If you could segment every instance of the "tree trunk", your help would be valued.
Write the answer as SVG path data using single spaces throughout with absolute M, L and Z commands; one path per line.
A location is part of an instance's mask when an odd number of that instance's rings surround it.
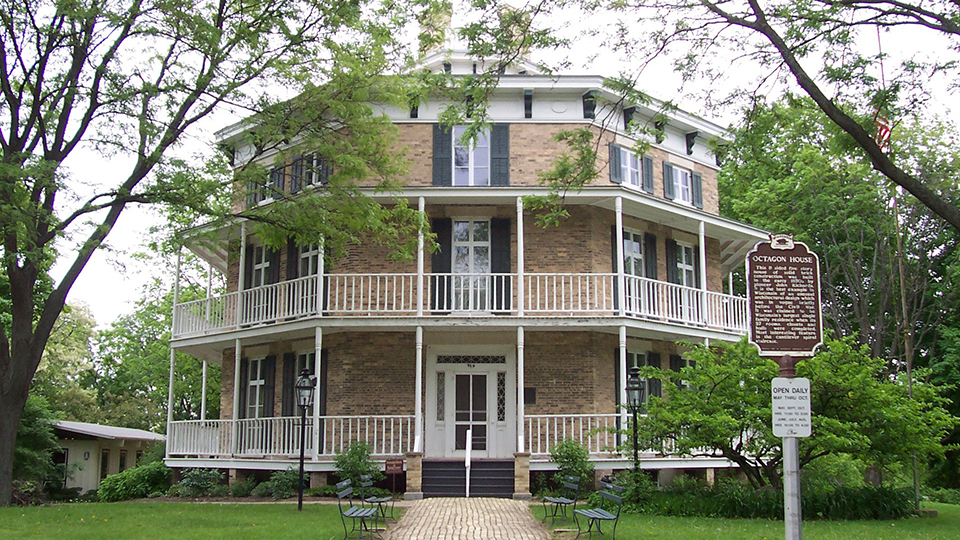
M 26 399 L 26 391 L 19 395 L 12 391 L 0 393 L 0 507 L 5 507 L 10 505 L 12 501 L 12 488 L 13 460 L 17 434 L 21 416 Z

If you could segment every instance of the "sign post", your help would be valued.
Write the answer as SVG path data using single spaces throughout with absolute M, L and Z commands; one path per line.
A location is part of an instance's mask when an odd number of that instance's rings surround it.
M 784 473 L 784 511 L 786 540 L 802 540 L 802 519 L 799 477 L 798 437 L 808 437 L 811 432 L 809 379 L 795 378 L 795 357 L 810 357 L 822 342 L 822 329 L 820 299 L 819 259 L 804 243 L 794 242 L 790 235 L 772 235 L 770 242 L 760 242 L 746 258 L 748 304 L 750 317 L 750 342 L 757 346 L 762 356 L 776 359 L 780 367 L 780 377 L 773 379 L 771 386 L 774 435 L 782 438 Z

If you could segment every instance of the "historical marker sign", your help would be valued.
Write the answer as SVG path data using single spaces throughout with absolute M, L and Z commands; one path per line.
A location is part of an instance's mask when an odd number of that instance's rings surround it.
M 779 358 L 784 355 L 801 356 L 812 356 L 815 350 L 822 342 L 822 327 L 820 303 L 820 288 L 819 259 L 805 244 L 793 241 L 792 236 L 784 235 L 773 235 L 770 242 L 760 242 L 747 256 L 746 262 L 747 276 L 747 292 L 750 317 L 750 342 L 757 346 L 763 356 Z
M 779 377 L 772 380 L 772 414 L 773 434 L 778 437 L 809 437 L 811 433 L 811 417 L 810 384 L 807 378 L 787 378 Z

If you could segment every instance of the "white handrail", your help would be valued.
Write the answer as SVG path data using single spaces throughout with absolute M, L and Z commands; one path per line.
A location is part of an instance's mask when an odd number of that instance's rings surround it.
M 466 436 L 465 468 L 465 476 L 466 480 L 465 485 L 465 497 L 469 499 L 470 493 L 471 458 L 472 448 L 472 427 L 467 429 Z

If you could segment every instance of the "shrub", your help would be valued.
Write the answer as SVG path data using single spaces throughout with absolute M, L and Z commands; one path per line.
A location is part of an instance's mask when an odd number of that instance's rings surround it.
M 378 466 L 371 458 L 371 447 L 366 441 L 358 441 L 351 444 L 345 452 L 337 453 L 335 459 L 335 465 L 341 478 L 345 480 L 350 479 L 354 486 L 359 486 L 361 476 L 369 475 L 373 481 L 378 481 L 384 477 Z
M 565 439 L 552 448 L 550 461 L 558 465 L 558 471 L 554 476 L 554 480 L 557 485 L 562 485 L 564 476 L 572 476 L 580 478 L 581 489 L 589 489 L 594 484 L 594 466 L 589 461 L 589 453 L 583 445 L 572 439 Z
M 269 482 L 264 482 L 259 484 L 258 484 L 253 488 L 251 492 L 251 496 L 256 497 L 270 497 L 271 493 Z
M 613 484 L 624 488 L 623 497 L 627 505 L 638 505 L 643 503 L 649 499 L 658 489 L 656 482 L 646 473 L 641 471 L 638 475 L 632 470 L 621 470 L 616 473 L 613 478 Z
M 155 462 L 141 466 L 128 469 L 118 474 L 110 476 L 101 481 L 98 493 L 100 501 L 111 502 L 146 497 L 150 494 L 157 491 L 165 491 L 171 480 L 171 470 L 161 462 Z
M 299 481 L 299 472 L 291 468 L 286 470 L 273 472 L 268 482 L 270 486 L 270 494 L 275 499 L 283 499 L 292 497 L 298 493 Z
M 250 496 L 257 485 L 256 479 L 251 476 L 244 479 L 244 480 L 236 482 L 233 485 L 229 486 L 229 492 L 232 497 L 242 498 Z
M 174 496 L 187 497 L 196 497 L 209 495 L 212 489 L 222 482 L 223 475 L 222 471 L 215 469 L 192 468 L 183 470 L 182 478 L 177 485 L 179 494 Z
M 651 493 L 647 500 L 631 509 L 640 512 L 666 516 L 783 519 L 783 492 L 771 489 L 755 489 L 748 485 L 734 480 L 721 481 L 711 486 L 695 479 L 678 478 L 674 482 L 658 491 Z M 908 489 L 833 486 L 829 489 L 815 488 L 803 489 L 801 505 L 804 519 L 829 519 L 846 520 L 869 519 L 895 519 L 905 516 L 912 506 L 912 498 Z
M 927 490 L 924 495 L 926 499 L 936 502 L 951 504 L 960 505 L 960 489 L 952 489 L 945 488 L 941 489 L 935 489 Z
M 305 495 L 317 497 L 336 497 L 337 492 L 335 485 L 325 485 L 309 489 L 305 491 Z
M 271 497 L 275 499 L 282 499 L 291 497 L 297 494 L 299 475 L 297 470 L 291 468 L 283 471 L 277 471 L 271 474 L 270 479 L 257 485 L 252 490 L 251 494 L 256 497 Z
M 212 487 L 209 491 L 208 495 L 212 497 L 226 497 L 230 495 L 230 489 L 228 485 L 222 484 L 217 484 Z

